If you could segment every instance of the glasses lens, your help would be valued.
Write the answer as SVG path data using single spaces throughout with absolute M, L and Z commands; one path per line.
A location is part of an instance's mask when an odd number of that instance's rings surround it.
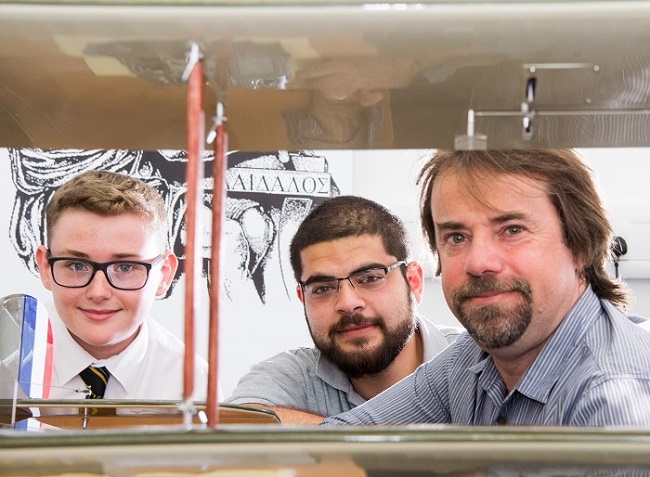
M 109 280 L 114 287 L 124 289 L 136 289 L 141 288 L 146 284 L 148 276 L 148 269 L 144 264 L 133 262 L 115 262 L 107 265 L 107 272 Z
M 313 282 L 308 284 L 304 287 L 306 295 L 313 301 L 323 301 L 328 299 L 337 294 L 338 286 L 338 280 L 332 279 L 333 280 L 328 280 Z
M 92 276 L 93 276 L 94 268 L 91 264 L 83 261 L 69 260 L 60 260 L 53 263 L 52 268 L 53 277 L 58 284 L 65 287 L 82 287 L 88 284 Z
M 387 272 L 385 268 L 378 268 L 364 271 L 354 274 L 350 277 L 354 284 L 355 288 L 369 290 L 379 288 L 385 285 Z
M 61 286 L 65 287 L 78 288 L 87 286 L 93 278 L 95 271 L 96 264 L 90 261 L 69 259 L 61 260 L 57 260 L 52 262 L 52 272 L 55 282 Z M 146 285 L 148 278 L 148 266 L 135 262 L 120 261 L 106 264 L 106 273 L 109 283 L 116 288 L 126 290 L 133 290 L 142 288 Z

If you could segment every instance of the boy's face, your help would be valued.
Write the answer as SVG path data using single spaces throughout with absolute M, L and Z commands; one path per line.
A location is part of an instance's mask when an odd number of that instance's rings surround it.
M 129 213 L 116 216 L 104 216 L 81 210 L 69 210 L 64 212 L 50 233 L 50 253 L 52 257 L 69 257 L 85 259 L 100 263 L 121 260 L 128 260 L 150 262 L 163 252 L 163 260 L 151 268 L 146 286 L 137 290 L 119 290 L 110 285 L 103 271 L 97 271 L 89 284 L 81 288 L 67 288 L 59 285 L 52 279 L 52 271 L 46 257 L 47 247 L 40 246 L 36 254 L 41 279 L 45 287 L 52 291 L 55 306 L 58 314 L 78 343 L 97 359 L 104 359 L 123 351 L 135 338 L 142 322 L 148 315 L 156 297 L 163 296 L 173 277 L 177 264 L 177 259 L 172 253 L 161 250 L 156 234 L 148 227 L 149 222 L 141 216 Z

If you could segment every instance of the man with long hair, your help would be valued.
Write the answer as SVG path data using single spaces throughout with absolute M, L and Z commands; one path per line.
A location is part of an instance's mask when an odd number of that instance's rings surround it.
M 609 277 L 605 267 L 611 253 L 612 231 L 588 168 L 571 150 L 551 150 L 543 151 L 438 151 L 423 168 L 418 178 L 422 186 L 420 211 L 423 230 L 432 251 L 438 257 L 438 270 L 447 304 L 467 330 L 457 341 L 410 376 L 373 400 L 347 413 L 325 421 L 331 424 L 401 424 L 419 422 L 471 425 L 572 425 L 577 426 L 650 425 L 650 335 L 623 312 L 628 295 L 622 283 Z

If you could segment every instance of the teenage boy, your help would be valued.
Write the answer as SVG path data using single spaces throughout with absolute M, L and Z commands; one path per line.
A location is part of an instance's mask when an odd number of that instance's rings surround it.
M 80 399 L 86 397 L 116 399 L 178 400 L 183 398 L 183 343 L 149 316 L 154 299 L 165 295 L 178 265 L 178 259 L 168 248 L 166 212 L 163 200 L 153 188 L 141 181 L 122 174 L 93 170 L 75 176 L 57 190 L 46 207 L 47 246 L 41 244 L 35 253 L 42 284 L 52 292 L 56 313 L 52 318 L 53 346 L 53 368 L 50 399 Z M 207 362 L 196 356 L 194 400 L 205 400 L 207 388 Z

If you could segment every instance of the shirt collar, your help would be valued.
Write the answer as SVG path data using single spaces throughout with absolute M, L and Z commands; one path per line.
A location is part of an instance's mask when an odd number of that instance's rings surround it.
M 57 372 L 60 383 L 67 383 L 89 365 L 102 366 L 107 367 L 111 375 L 111 379 L 118 381 L 124 388 L 127 394 L 131 392 L 139 378 L 140 368 L 137 364 L 141 362 L 145 356 L 149 339 L 149 327 L 146 319 L 143 323 L 135 339 L 123 352 L 104 360 L 97 360 L 80 346 L 74 339 L 65 325 L 57 315 L 53 312 L 51 320 L 54 347 L 53 356 L 54 366 Z
M 364 403 L 366 400 L 355 391 L 347 375 L 340 370 L 332 361 L 321 353 L 320 350 L 316 350 L 318 355 L 317 364 L 316 375 L 329 385 L 338 390 L 346 394 L 348 400 L 352 405 L 357 406 Z
M 136 337 L 132 343 L 124 350 L 120 353 L 100 362 L 104 366 L 108 368 L 111 374 L 111 378 L 117 380 L 124 388 L 126 395 L 131 395 L 134 388 L 140 379 L 140 375 L 142 372 L 142 366 L 138 365 L 144 360 L 146 354 L 150 331 L 148 323 L 148 320 L 144 320 Z
M 53 341 L 53 363 L 60 383 L 67 383 L 88 366 L 94 363 L 95 359 L 78 344 L 71 335 L 67 328 L 56 313 L 52 313 L 50 319 Z
M 418 329 L 422 338 L 423 348 L 423 362 L 427 362 L 433 358 L 443 349 L 447 347 L 449 343 L 444 335 L 430 322 L 420 315 L 416 315 Z
M 600 300 L 589 285 L 570 310 L 534 360 L 517 383 L 514 390 L 528 397 L 542 403 L 546 403 L 553 387 L 564 370 L 563 364 L 576 345 L 588 331 L 591 326 L 599 317 L 603 311 Z M 468 369 L 479 376 L 479 381 L 485 390 L 495 385 L 496 380 L 502 381 L 492 359 L 488 353 L 483 352 L 485 357 Z M 477 345 L 477 350 L 481 351 Z
M 316 375 L 329 385 L 338 390 L 346 394 L 349 402 L 355 406 L 363 404 L 366 400 L 354 390 L 352 384 L 347 375 L 342 372 L 336 365 L 318 350 L 315 351 L 318 353 Z M 424 345 L 423 351 L 424 357 L 424 361 L 431 359 L 435 354 L 435 346 L 424 337 L 431 334 L 422 316 L 416 315 L 418 329 L 421 334 Z M 434 334 L 436 340 L 442 339 L 438 349 L 445 348 L 448 344 L 443 335 L 438 336 Z
M 589 285 L 582 295 L 569 311 L 538 355 L 525 372 L 515 387 L 521 393 L 532 399 L 543 403 L 547 402 L 550 392 L 564 370 L 564 364 L 577 343 L 582 340 L 593 324 L 603 313 L 602 303 Z

